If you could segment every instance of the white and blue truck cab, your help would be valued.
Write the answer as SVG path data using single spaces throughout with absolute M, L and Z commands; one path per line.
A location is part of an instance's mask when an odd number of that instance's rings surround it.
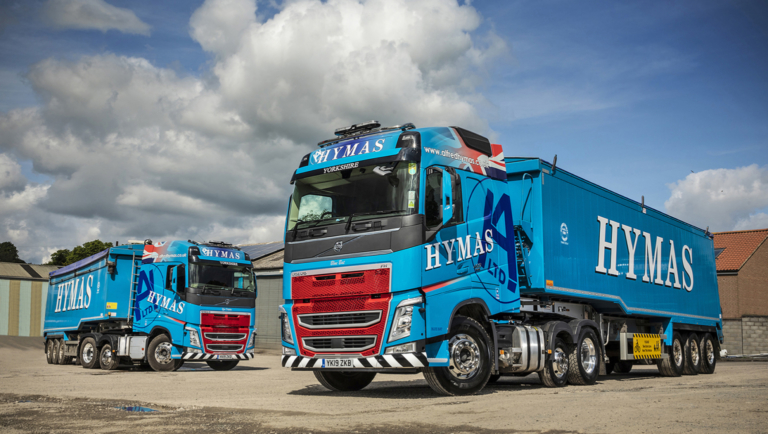
M 527 375 L 536 371 L 544 385 L 593 384 L 600 372 L 629 371 L 634 363 L 656 363 L 664 376 L 713 372 L 723 337 L 712 240 L 708 233 L 570 173 L 538 158 L 504 158 L 502 146 L 461 127 L 416 128 L 411 123 L 383 129 L 376 120 L 336 130 L 336 138 L 318 143 L 320 147 L 303 158 L 291 181 L 294 186 L 286 220 L 283 295 L 286 302 L 281 307 L 283 366 L 295 370 L 312 370 L 319 381 L 330 390 L 362 390 L 379 373 L 422 372 L 434 391 L 448 395 L 472 394 L 504 375 Z
M 255 333 L 255 302 L 257 288 L 250 258 L 236 247 L 222 242 L 199 243 L 192 241 L 154 242 L 148 240 L 114 247 L 50 273 L 50 281 L 44 325 L 45 349 L 49 364 L 69 364 L 74 361 L 86 368 L 116 369 L 120 366 L 143 365 L 158 371 L 175 371 L 187 360 L 204 361 L 215 370 L 233 369 L 240 361 L 253 358 Z

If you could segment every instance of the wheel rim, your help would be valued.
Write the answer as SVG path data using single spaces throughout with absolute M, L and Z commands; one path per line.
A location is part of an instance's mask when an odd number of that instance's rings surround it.
M 705 348 L 707 360 L 709 365 L 713 365 L 715 362 L 715 354 L 713 345 L 710 339 L 706 343 Z
M 567 374 L 568 368 L 568 357 L 565 351 L 561 347 L 557 347 L 554 352 L 553 369 L 554 374 L 559 378 L 563 377 Z
M 112 357 L 112 353 L 111 349 L 107 351 L 102 351 L 101 356 L 101 365 L 104 366 L 109 366 L 111 363 L 113 358 Z
M 673 355 L 675 363 L 678 366 L 682 364 L 683 356 L 682 346 L 678 340 L 675 340 L 673 344 Z
M 449 371 L 457 378 L 465 380 L 473 377 L 479 370 L 481 362 L 479 348 L 476 342 L 472 337 L 465 334 L 458 334 L 451 339 L 449 343 L 450 351 L 450 367 Z
M 93 361 L 94 355 L 94 348 L 92 344 L 88 343 L 83 347 L 82 355 L 82 359 L 85 364 L 89 364 Z
M 169 342 L 159 343 L 154 352 L 155 358 L 158 363 L 164 364 L 171 363 L 173 360 L 171 356 L 172 352 L 172 346 Z
M 581 349 L 580 347 L 581 355 L 581 363 L 582 367 L 587 374 L 591 374 L 595 369 L 597 362 L 596 348 L 593 342 L 590 338 L 585 338 L 582 342 Z
M 690 343 L 691 351 L 691 361 L 693 365 L 698 365 L 700 356 L 698 344 L 695 339 L 691 339 L 691 345 Z

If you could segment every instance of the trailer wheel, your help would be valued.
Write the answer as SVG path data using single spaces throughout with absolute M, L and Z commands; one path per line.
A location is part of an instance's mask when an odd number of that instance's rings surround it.
M 173 371 L 175 367 L 175 361 L 172 357 L 172 346 L 170 338 L 166 334 L 161 334 L 153 338 L 147 349 L 147 358 L 149 363 L 153 370 L 163 372 Z
M 674 332 L 673 335 L 672 345 L 667 350 L 669 357 L 660 359 L 657 363 L 658 368 L 661 375 L 667 377 L 678 377 L 682 374 L 684 362 L 684 345 L 681 337 L 678 332 Z
M 489 348 L 490 339 L 482 325 L 472 318 L 466 317 L 456 317 L 463 320 L 451 329 L 448 348 L 449 356 L 449 367 L 428 367 L 424 369 L 423 374 L 427 382 L 434 391 L 440 394 L 449 396 L 464 395 L 471 395 L 480 391 L 487 383 L 491 374 L 491 356 Z
M 220 371 L 225 371 L 230 370 L 237 366 L 240 360 L 232 360 L 230 361 L 206 361 L 209 367 L 215 370 Z
M 562 338 L 555 338 L 555 347 L 551 357 L 547 359 L 543 370 L 538 372 L 539 377 L 542 383 L 547 387 L 563 387 L 567 384 L 569 365 L 569 357 L 568 359 L 569 350 L 568 346 Z
M 57 339 L 58 344 L 59 344 L 57 348 L 57 363 L 60 365 L 64 365 L 69 364 L 70 360 L 69 361 L 70 357 L 65 356 L 65 352 L 66 346 L 65 342 L 63 339 L 59 339 L 58 341 Z
M 119 359 L 113 352 L 110 344 L 105 344 L 102 348 L 100 354 L 100 363 L 101 369 L 106 370 L 114 370 L 118 368 L 119 364 Z
M 79 352 L 81 364 L 84 368 L 89 369 L 98 369 L 100 366 L 99 357 L 99 353 L 94 339 L 89 337 L 84 340 L 80 348 Z
M 314 374 L 317 379 L 323 386 L 332 391 L 344 392 L 361 390 L 370 384 L 376 376 L 376 372 L 336 372 L 324 370 L 315 370 Z
M 702 360 L 698 337 L 697 334 L 692 332 L 688 334 L 685 339 L 684 352 L 685 358 L 684 356 L 683 375 L 697 375 L 701 369 Z
M 705 374 L 710 374 L 714 373 L 716 366 L 716 347 L 711 334 L 707 333 L 702 338 L 700 342 L 701 353 L 702 359 L 700 373 Z
M 622 373 L 624 374 L 629 373 L 632 369 L 633 367 L 633 363 L 629 361 L 620 361 L 615 364 L 614 368 L 614 372 L 618 373 Z
M 46 341 L 46 355 L 47 363 L 50 364 L 54 364 L 54 340 L 50 339 Z
M 495 383 L 500 379 L 501 375 L 497 374 L 495 374 L 490 376 L 487 384 L 491 384 Z
M 599 366 L 601 354 L 598 340 L 593 330 L 589 328 L 584 328 L 581 332 L 577 344 L 572 349 L 568 357 L 569 366 L 567 375 L 569 384 L 580 385 L 591 385 L 596 382 L 599 372 Z
M 61 344 L 59 339 L 54 339 L 52 345 L 52 356 L 51 354 L 52 364 L 58 365 L 59 363 L 59 348 Z

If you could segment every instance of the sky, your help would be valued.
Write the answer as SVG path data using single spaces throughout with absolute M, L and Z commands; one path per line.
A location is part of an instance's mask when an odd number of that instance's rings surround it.
M 638 201 L 711 231 L 768 228 L 768 3 L 761 0 L 638 2 L 627 1 L 287 0 L 126 1 L 110 0 L 4 0 L 0 2 L 0 241 L 13 241 L 26 262 L 46 262 L 53 251 L 96 239 L 125 242 L 129 239 L 218 239 L 236 243 L 281 240 L 291 176 L 302 156 L 341 127 L 375 118 L 387 126 L 411 122 L 420 127 L 458 125 L 489 137 L 504 146 L 506 156 L 558 157 L 558 166 Z

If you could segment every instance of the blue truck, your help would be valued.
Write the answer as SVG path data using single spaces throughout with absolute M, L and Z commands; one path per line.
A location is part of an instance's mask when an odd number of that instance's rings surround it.
M 79 364 L 88 369 L 114 370 L 121 366 L 142 366 L 158 371 L 174 371 L 186 361 L 204 361 L 214 370 L 230 370 L 242 360 L 252 359 L 254 352 L 256 283 L 250 258 L 237 248 L 222 242 L 199 243 L 192 241 L 153 242 L 146 240 L 113 247 L 85 259 L 51 272 L 44 326 L 45 350 L 49 364 Z
M 319 143 L 320 148 L 304 156 L 291 181 L 295 188 L 286 214 L 283 305 L 279 307 L 282 326 L 282 366 L 296 370 L 311 370 L 323 386 L 336 391 L 362 390 L 379 373 L 421 372 L 435 392 L 446 395 L 471 395 L 502 376 L 524 376 L 535 372 L 546 387 L 595 384 L 599 373 L 629 372 L 635 364 L 656 364 L 662 377 L 714 373 L 723 337 L 712 237 L 709 233 L 586 180 L 539 158 L 504 158 L 502 147 L 475 133 L 459 127 L 416 128 L 411 124 L 383 128 L 376 120 L 336 130 L 336 137 Z

